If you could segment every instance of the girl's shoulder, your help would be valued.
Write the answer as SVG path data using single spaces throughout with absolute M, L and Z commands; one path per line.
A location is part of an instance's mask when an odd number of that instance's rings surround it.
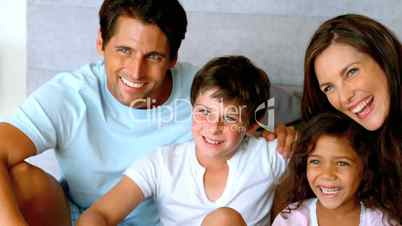
M 392 220 L 389 217 L 389 216 L 379 209 L 375 208 L 366 208 L 365 211 L 365 224 L 362 225 L 369 226 L 400 226 L 402 225 L 396 222 L 398 221 Z
M 308 199 L 303 201 L 294 203 L 291 204 L 279 213 L 276 217 L 272 225 L 273 226 L 285 226 L 289 225 L 296 226 L 306 226 L 310 225 L 309 223 L 311 207 L 315 204 L 315 199 Z

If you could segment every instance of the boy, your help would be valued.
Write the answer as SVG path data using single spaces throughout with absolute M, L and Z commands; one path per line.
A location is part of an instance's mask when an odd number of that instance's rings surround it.
M 270 215 L 276 182 L 284 172 L 287 163 L 285 159 L 275 151 L 276 142 L 268 142 L 263 139 L 246 137 L 246 131 L 254 123 L 256 118 L 261 117 L 265 110 L 257 111 L 259 105 L 269 98 L 270 83 L 265 73 L 250 62 L 247 58 L 240 56 L 228 56 L 214 59 L 205 65 L 195 76 L 191 90 L 191 102 L 193 107 L 192 126 L 193 141 L 187 143 L 162 147 L 148 158 L 144 160 L 135 162 L 132 166 L 125 171 L 125 175 L 115 187 L 92 206 L 79 218 L 78 225 L 94 225 L 99 226 L 117 224 L 134 208 L 145 199 L 151 197 L 155 200 L 159 209 L 162 225 L 199 225 L 207 214 L 222 207 L 229 207 L 239 212 L 247 225 L 265 225 L 269 224 Z M 235 222 L 228 224 L 233 225 L 240 222 Z

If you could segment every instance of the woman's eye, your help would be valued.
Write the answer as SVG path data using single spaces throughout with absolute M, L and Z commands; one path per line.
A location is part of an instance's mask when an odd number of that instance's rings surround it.
M 355 76 L 358 72 L 359 71 L 358 68 L 352 68 L 348 71 L 347 72 L 347 76 L 348 78 L 351 77 Z
M 333 92 L 333 88 L 334 89 L 332 85 L 327 85 L 329 86 L 326 86 L 322 88 L 322 92 L 326 94 L 331 92 L 332 90 Z

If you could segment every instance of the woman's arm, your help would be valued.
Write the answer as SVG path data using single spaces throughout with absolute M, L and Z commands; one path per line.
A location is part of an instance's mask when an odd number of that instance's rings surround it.
M 109 226 L 116 225 L 120 222 L 140 203 L 144 200 L 144 195 L 142 191 L 136 183 L 127 176 L 123 176 L 122 180 L 114 187 L 107 193 L 98 200 L 79 217 L 77 224 L 77 226 Z

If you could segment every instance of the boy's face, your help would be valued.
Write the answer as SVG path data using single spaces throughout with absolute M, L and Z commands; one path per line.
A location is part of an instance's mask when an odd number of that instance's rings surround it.
M 356 194 L 360 184 L 363 174 L 363 165 L 359 157 L 348 142 L 346 138 L 323 135 L 318 139 L 314 149 L 307 158 L 307 177 L 309 184 L 319 201 L 318 204 L 328 209 L 352 208 L 359 204 Z
M 205 161 L 226 160 L 230 159 L 237 149 L 245 135 L 246 129 L 244 125 L 245 119 L 246 109 L 233 102 L 224 102 L 218 98 L 211 97 L 217 89 L 209 89 L 199 94 L 195 101 L 193 108 L 192 127 L 192 133 L 196 146 L 197 152 L 197 156 L 200 161 Z

